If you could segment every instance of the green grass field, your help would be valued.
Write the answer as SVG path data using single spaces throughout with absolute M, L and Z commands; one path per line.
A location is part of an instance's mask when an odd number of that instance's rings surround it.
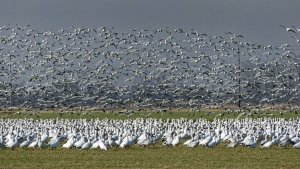
M 199 147 L 192 149 L 181 146 L 172 148 L 163 147 L 161 144 L 144 148 L 137 146 L 126 149 L 110 149 L 106 152 L 99 150 L 83 150 L 73 149 L 67 150 L 60 148 L 54 150 L 46 149 L 24 149 L 18 148 L 14 150 L 4 149 L 0 149 L 0 168 L 92 168 L 182 168 L 209 168 L 250 169 L 262 169 L 277 168 L 300 169 L 300 149 L 274 147 L 270 149 L 261 149 L 259 148 L 251 149 L 243 147 L 238 147 L 234 149 L 225 148 L 226 142 L 213 149 Z M 200 118 L 214 119 L 215 118 L 241 118 L 250 117 L 254 118 L 263 117 L 274 117 L 290 118 L 299 117 L 297 113 L 291 112 L 280 113 L 275 111 L 273 112 L 265 112 L 250 115 L 237 113 L 222 113 L 222 111 L 205 111 L 193 113 L 183 112 L 148 113 L 150 112 L 140 113 L 136 113 L 129 116 L 123 113 L 107 113 L 99 112 L 67 113 L 62 115 L 58 113 L 49 112 L 33 113 L 18 113 L 14 112 L 8 113 L 0 112 L 0 118 L 32 118 L 36 119 L 41 118 L 85 118 L 89 119 L 94 118 L 106 118 L 121 119 L 142 117 L 159 118 L 181 118 L 181 117 L 193 119 Z
M 168 148 L 157 145 L 153 147 L 143 148 L 137 146 L 127 149 L 110 149 L 109 151 L 105 152 L 98 150 L 80 150 L 76 149 L 66 150 L 59 148 L 55 150 L 44 150 L 17 149 L 13 150 L 7 149 L 0 150 L 0 168 L 172 168 L 213 168 L 211 169 L 220 168 L 254 169 L 285 168 L 289 169 L 296 168 L 300 168 L 300 150 L 288 148 L 287 149 L 275 147 L 267 150 L 258 148 L 252 149 L 241 147 L 234 149 L 229 149 L 221 145 L 213 149 L 199 147 L 192 149 L 180 146 L 173 148 Z

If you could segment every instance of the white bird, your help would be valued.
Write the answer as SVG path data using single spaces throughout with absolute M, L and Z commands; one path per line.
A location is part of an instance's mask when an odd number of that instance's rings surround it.
M 293 148 L 300 149 L 300 142 L 299 142 L 295 144 L 294 143 Z
M 5 146 L 8 148 L 12 148 L 11 149 L 18 147 L 19 144 L 17 140 L 17 137 L 16 136 L 11 139 L 11 140 L 7 142 Z
M 229 138 L 230 143 L 227 145 L 227 147 L 232 148 L 233 148 L 237 147 L 239 143 L 238 134 L 236 133 L 235 135 Z
M 32 139 L 31 141 L 30 136 L 27 136 L 26 140 L 22 142 L 19 146 L 20 147 L 27 147 L 32 143 Z
M 288 32 L 294 32 L 292 33 L 297 34 L 293 29 L 294 28 L 283 26 L 284 25 L 279 25 L 282 27 Z
M 262 146 L 266 143 L 268 142 L 268 136 L 266 134 L 264 139 L 264 141 L 263 139 L 260 143 L 260 146 Z
M 92 144 L 91 149 L 95 149 L 99 148 L 99 140 L 96 141 Z
M 81 148 L 83 145 L 84 144 L 86 143 L 87 138 L 84 136 L 79 139 L 81 140 L 78 140 L 78 141 L 74 143 L 74 146 L 77 148 Z
M 178 145 L 180 142 L 180 135 L 176 135 L 173 139 L 171 143 L 174 147 Z
M 131 137 L 130 136 L 126 136 L 123 140 L 119 147 L 121 148 L 130 147 L 134 144 L 134 143 Z
M 108 142 L 110 147 L 117 147 L 118 145 L 112 138 L 112 137 L 109 133 L 108 138 Z
M 89 149 L 93 146 L 92 145 L 90 141 L 90 139 L 86 139 L 89 140 L 81 146 L 80 149 Z
M 203 146 L 207 146 L 209 142 L 210 143 L 212 140 L 212 136 L 209 134 L 207 137 L 199 141 L 199 145 Z
M 28 148 L 34 148 L 38 146 L 38 140 L 37 139 L 33 141 L 29 144 Z
M 46 128 L 46 132 L 41 135 L 40 140 L 42 142 L 46 142 L 49 137 L 49 130 L 50 129 Z
M 49 143 L 49 147 L 52 149 L 57 148 L 60 143 L 60 138 L 59 137 L 55 137 L 57 138 Z
M 136 143 L 139 144 L 139 145 L 145 147 L 143 146 L 147 146 L 150 145 L 154 143 L 152 139 L 149 135 L 150 134 L 146 134 L 146 137 L 143 139 L 138 141 L 140 142 Z
M 236 141 L 232 141 L 234 142 L 230 142 L 227 146 L 227 147 L 232 148 L 234 148 L 238 146 L 238 142 Z
M 74 136 L 72 137 L 64 144 L 63 145 L 62 147 L 65 148 L 69 149 L 73 147 L 75 143 L 75 137 Z
M 218 143 L 215 137 L 213 137 L 211 141 L 207 144 L 207 147 L 212 148 L 216 147 Z
M 300 138 L 296 136 L 292 138 L 291 137 L 291 141 L 296 144 L 296 143 L 300 142 Z
M 197 146 L 193 144 L 199 144 L 199 137 L 197 137 L 198 135 L 195 137 L 193 133 L 191 136 L 191 139 L 188 140 L 183 143 L 184 146 L 189 147 L 195 147 Z
M 198 146 L 199 144 L 199 140 L 193 140 L 185 144 L 186 146 L 187 147 L 194 148 Z
M 119 146 L 122 142 L 123 138 L 121 133 L 119 133 L 117 138 L 119 139 L 115 140 L 115 143 Z
M 260 147 L 263 148 L 268 148 L 272 147 L 275 143 L 275 141 L 273 140 L 275 140 L 274 136 L 271 138 L 273 139 L 267 142 L 262 146 Z
M 108 148 L 101 139 L 99 139 L 98 144 L 100 149 L 103 150 L 107 151 L 108 149 Z
M 246 140 L 244 140 L 244 145 L 247 147 L 251 148 L 255 148 L 257 145 L 257 141 L 256 141 L 254 136 L 250 136 L 250 139 Z
M 162 143 L 163 145 L 168 146 L 172 145 L 173 137 L 172 138 L 172 133 L 166 132 L 168 133 L 165 133 L 163 137 L 165 137 L 165 141 Z
M 41 136 L 38 136 L 37 142 L 37 146 L 41 149 L 48 147 L 47 146 L 47 144 L 41 140 Z

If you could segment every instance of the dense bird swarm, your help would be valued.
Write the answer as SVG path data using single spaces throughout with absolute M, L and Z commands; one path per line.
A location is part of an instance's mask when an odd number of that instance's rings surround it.
M 162 110 L 168 108 L 200 108 L 206 106 L 216 106 L 237 105 L 241 104 L 246 107 L 252 106 L 256 107 L 278 105 L 294 106 L 299 104 L 299 89 L 300 59 L 298 51 L 299 47 L 299 28 L 282 26 L 289 36 L 294 40 L 294 44 L 284 44 L 280 46 L 258 44 L 249 42 L 243 36 L 229 32 L 222 35 L 211 35 L 200 33 L 193 29 L 189 30 L 177 29 L 156 29 L 134 30 L 127 32 L 117 32 L 113 28 L 101 27 L 96 29 L 87 27 L 62 29 L 57 31 L 43 31 L 31 29 L 29 25 L 25 27 L 8 25 L 0 28 L 0 108 L 47 108 L 58 109 L 65 108 L 69 109 L 81 107 L 86 108 L 112 109 L 119 108 L 130 110 L 139 109 L 155 109 Z
M 178 119 L 157 119 L 151 118 L 143 119 L 143 118 L 119 120 L 115 119 L 93 119 L 89 120 L 83 119 L 46 119 L 42 120 L 26 119 L 0 119 L 1 128 L 0 143 L 0 148 L 9 148 L 13 149 L 18 147 L 27 148 L 38 148 L 43 149 L 48 147 L 54 149 L 60 146 L 67 149 L 73 148 L 84 149 L 96 149 L 107 150 L 113 148 L 128 148 L 134 145 L 138 145 L 142 147 L 149 147 L 157 144 L 161 144 L 167 147 L 176 147 L 180 145 L 187 147 L 194 148 L 198 146 L 202 146 L 210 148 L 215 148 L 222 142 L 227 142 L 227 148 L 234 148 L 241 146 L 251 148 L 255 148 L 259 146 L 262 148 L 271 148 L 275 146 L 286 147 L 300 148 L 300 127 L 299 118 L 295 118 L 287 120 L 283 118 L 260 118 L 254 119 L 250 118 L 240 119 L 238 117 L 235 119 L 215 119 L 211 121 L 204 119 L 189 120 L 184 118 Z

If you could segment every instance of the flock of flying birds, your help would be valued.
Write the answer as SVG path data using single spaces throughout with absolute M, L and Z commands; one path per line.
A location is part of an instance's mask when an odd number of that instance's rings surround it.
M 41 31 L 32 29 L 30 25 L 23 27 L 16 25 L 0 26 L 0 107 L 4 109 L 13 108 L 36 109 L 62 109 L 85 108 L 112 109 L 118 108 L 129 109 L 200 108 L 204 106 L 216 106 L 237 105 L 241 102 L 241 107 L 257 107 L 282 105 L 289 106 L 294 106 L 299 104 L 300 59 L 298 51 L 300 42 L 300 29 L 294 26 L 288 27 L 282 26 L 288 33 L 294 43 L 279 46 L 265 45 L 247 42 L 243 36 L 228 32 L 223 35 L 212 36 L 204 33 L 200 33 L 193 29 L 189 30 L 164 28 L 160 29 L 154 29 L 134 30 L 126 32 L 118 32 L 114 28 L 102 27 L 98 29 L 85 27 L 76 28 L 72 27 L 55 31 Z
M 58 147 L 66 148 L 91 149 L 101 149 L 106 151 L 111 148 L 127 148 L 136 145 L 144 147 L 149 147 L 153 145 L 160 144 L 169 147 L 184 146 L 194 148 L 198 146 L 213 148 L 217 146 L 222 142 L 229 148 L 234 148 L 240 146 L 252 148 L 260 147 L 263 148 L 269 148 L 277 146 L 286 147 L 300 148 L 300 119 L 298 118 L 287 120 L 280 118 L 241 119 L 216 119 L 211 122 L 204 119 L 193 120 L 181 119 L 164 120 L 147 118 L 149 119 L 143 119 L 113 120 L 105 119 L 101 120 L 97 119 L 88 120 L 84 119 L 70 120 L 72 119 L 58 120 L 8 119 L 0 119 L 0 148 L 9 148 L 13 149 L 18 147 L 25 148 L 49 148 L 54 149 Z

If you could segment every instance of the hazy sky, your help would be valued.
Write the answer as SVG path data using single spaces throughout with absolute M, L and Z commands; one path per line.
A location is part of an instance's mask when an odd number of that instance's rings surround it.
M 31 24 L 33 28 L 38 28 L 44 30 L 55 30 L 73 25 L 95 27 L 103 26 L 114 27 L 119 31 L 125 31 L 133 29 L 154 28 L 160 27 L 181 28 L 189 29 L 194 27 L 198 32 L 207 33 L 213 35 L 218 34 L 222 34 L 229 31 L 244 35 L 249 41 L 261 43 L 281 44 L 291 37 L 279 26 L 279 24 L 300 26 L 300 0 L 195 0 L 17 0 L 0 0 L 0 25 L 15 24 L 19 24 L 24 25 Z

